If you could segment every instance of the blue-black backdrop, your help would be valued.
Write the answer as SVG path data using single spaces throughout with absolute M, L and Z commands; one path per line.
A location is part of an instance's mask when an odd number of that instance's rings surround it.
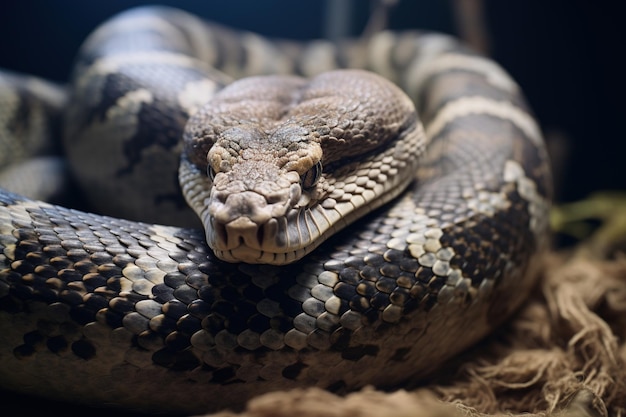
M 545 132 L 551 137 L 565 138 L 568 152 L 564 167 L 557 166 L 557 196 L 561 201 L 581 198 L 596 189 L 626 189 L 626 177 L 624 168 L 625 130 L 622 126 L 626 114 L 626 82 L 623 78 L 624 66 L 620 59 L 624 41 L 624 23 L 618 21 L 620 2 L 608 0 L 485 0 L 487 28 L 491 35 L 491 55 L 509 71 L 522 86 Z M 0 4 L 0 67 L 32 73 L 59 81 L 66 79 L 72 63 L 72 58 L 81 42 L 97 24 L 119 11 L 151 2 L 135 0 L 87 1 L 77 0 L 9 0 Z M 201 1 L 182 0 L 159 2 L 187 10 L 216 21 L 273 36 L 307 39 L 322 36 L 326 2 L 319 0 L 223 0 Z M 434 0 L 402 0 L 391 15 L 390 28 L 423 28 L 456 33 L 450 1 Z M 364 0 L 352 0 L 353 10 L 350 32 L 357 35 L 368 18 L 369 2 Z

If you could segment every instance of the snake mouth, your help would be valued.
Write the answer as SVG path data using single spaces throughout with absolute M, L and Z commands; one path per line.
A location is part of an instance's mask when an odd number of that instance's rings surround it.
M 282 265 L 295 261 L 309 252 L 313 248 L 304 246 L 299 242 L 294 245 L 279 245 L 284 239 L 276 239 L 283 234 L 277 219 L 272 219 L 260 225 L 245 217 L 238 218 L 226 224 L 221 223 L 212 217 L 209 223 L 211 227 L 207 228 L 206 233 L 207 241 L 216 256 L 222 260 L 229 262 L 242 262 L 252 264 L 263 264 Z
M 259 250 L 264 246 L 264 225 L 258 225 L 246 217 L 240 217 L 226 224 L 220 223 L 213 217 L 211 220 L 212 227 L 215 231 L 215 238 L 210 241 L 216 250 L 235 250 L 241 247 L 248 247 L 252 249 Z

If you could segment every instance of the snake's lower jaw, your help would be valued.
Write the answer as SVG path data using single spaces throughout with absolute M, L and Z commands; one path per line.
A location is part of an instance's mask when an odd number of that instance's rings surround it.
M 221 223 L 211 216 L 206 231 L 206 236 L 208 244 L 218 258 L 226 262 L 237 263 L 283 265 L 299 260 L 313 248 L 304 247 L 301 243 L 288 247 L 282 247 L 276 244 L 277 241 L 284 241 L 283 237 L 277 240 L 277 234 L 284 233 L 278 226 L 278 220 L 272 219 L 260 225 L 245 217 L 240 217 L 226 224 Z

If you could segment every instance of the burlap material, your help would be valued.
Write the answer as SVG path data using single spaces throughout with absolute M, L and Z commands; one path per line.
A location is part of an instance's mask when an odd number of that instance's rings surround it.
M 251 400 L 242 414 L 223 412 L 213 416 L 227 417 L 296 416 L 353 417 L 380 416 L 517 415 L 626 416 L 626 313 L 626 256 L 610 261 L 593 260 L 580 251 L 576 255 L 554 254 L 543 259 L 545 272 L 534 294 L 514 318 L 481 344 L 463 356 L 461 364 L 452 378 L 415 389 L 384 392 L 370 388 L 342 397 L 317 389 L 300 390 L 267 394 Z

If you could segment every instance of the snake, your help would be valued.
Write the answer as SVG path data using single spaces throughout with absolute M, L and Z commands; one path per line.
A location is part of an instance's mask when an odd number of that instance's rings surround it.
M 427 380 L 498 327 L 525 301 L 541 269 L 536 257 L 548 249 L 548 213 L 552 193 L 548 158 L 541 132 L 518 85 L 498 64 L 478 54 L 450 35 L 421 31 L 381 31 L 365 38 L 300 42 L 277 39 L 213 24 L 181 10 L 149 5 L 123 12 L 103 23 L 83 43 L 68 85 L 60 86 L 26 75 L 3 71 L 0 130 L 20 145 L 3 143 L 6 164 L 25 161 L 26 149 L 50 148 L 61 155 L 74 184 L 70 196 L 82 196 L 84 206 L 45 201 L 0 187 L 0 388 L 62 401 L 162 413 L 193 413 L 242 408 L 247 400 L 265 392 L 315 386 L 342 393 L 370 385 L 386 388 Z M 30 165 L 19 177 L 47 177 Z

